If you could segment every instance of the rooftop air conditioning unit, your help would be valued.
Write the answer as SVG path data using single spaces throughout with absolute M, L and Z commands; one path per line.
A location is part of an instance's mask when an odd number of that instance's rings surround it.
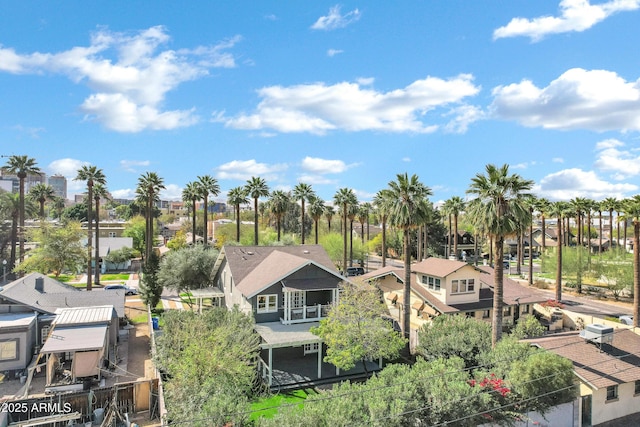
M 610 327 L 600 324 L 588 324 L 580 333 L 580 337 L 588 341 L 597 343 L 602 344 L 604 343 L 611 344 L 613 340 L 614 329 Z

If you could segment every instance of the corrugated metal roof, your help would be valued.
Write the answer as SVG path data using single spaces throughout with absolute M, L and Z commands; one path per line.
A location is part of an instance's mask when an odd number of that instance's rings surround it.
M 59 326 L 63 325 L 107 323 L 111 321 L 114 316 L 114 308 L 111 304 L 106 306 L 86 307 L 68 308 L 55 310 L 57 315 L 53 323 Z

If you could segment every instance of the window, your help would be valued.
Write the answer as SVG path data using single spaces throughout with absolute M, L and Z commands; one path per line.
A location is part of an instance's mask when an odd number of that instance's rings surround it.
M 291 293 L 291 308 L 303 308 L 305 305 L 305 292 L 303 291 L 295 291 Z
M 521 310 L 522 313 L 525 314 L 529 313 L 530 307 L 530 305 L 529 304 L 525 304 L 520 307 L 522 307 Z
M 108 235 L 109 238 L 113 238 L 117 237 L 116 234 L 116 232 L 109 232 Z
M 440 291 L 441 286 L 441 282 L 439 278 L 437 278 L 429 276 L 422 276 L 422 281 L 427 287 L 429 289 L 437 291 Z
M 43 326 L 41 330 L 41 345 L 43 345 L 48 337 L 50 329 L 50 326 L 46 325 L 48 326 Z
M 511 316 L 511 307 L 509 306 L 505 307 L 504 306 L 503 312 L 503 316 Z
M 636 380 L 635 383 L 635 387 L 634 394 L 640 394 L 640 380 Z
M 452 280 L 452 287 L 451 294 L 462 293 L 468 293 L 474 291 L 475 283 L 475 279 L 462 279 L 458 280 Z
M 5 361 L 14 360 L 18 359 L 18 339 L 8 340 L 9 341 L 0 342 L 0 361 Z
M 304 355 L 306 355 L 310 353 L 318 353 L 319 351 L 319 343 L 312 343 L 308 344 L 304 344 Z
M 257 298 L 257 313 L 266 313 L 277 312 L 277 295 L 273 294 L 274 295 L 259 295 Z
M 486 319 L 490 317 L 490 310 L 484 310 L 482 316 L 483 319 Z
M 607 391 L 606 400 L 609 401 L 614 400 L 618 398 L 618 386 L 616 385 L 612 385 L 614 386 L 609 386 L 607 387 Z

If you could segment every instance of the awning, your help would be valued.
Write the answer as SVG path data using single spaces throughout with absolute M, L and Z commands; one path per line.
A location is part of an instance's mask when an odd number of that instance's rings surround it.
M 391 301 L 391 302 L 395 304 L 398 299 L 398 294 L 394 292 L 391 292 L 387 297 L 387 299 Z
M 336 277 L 331 277 L 329 278 L 305 279 L 286 279 L 281 281 L 286 291 L 307 291 L 330 290 L 337 289 L 340 282 L 340 279 Z
M 424 302 L 420 301 L 416 301 L 412 304 L 412 308 L 418 311 L 419 312 L 423 310 L 425 305 Z
M 217 287 L 209 287 L 205 288 L 195 289 L 190 291 L 193 297 L 198 298 L 224 298 L 224 293 Z
M 101 325 L 97 326 L 81 326 L 61 328 L 55 327 L 47 340 L 41 350 L 42 354 L 53 353 L 98 350 L 104 347 L 107 330 L 107 325 Z

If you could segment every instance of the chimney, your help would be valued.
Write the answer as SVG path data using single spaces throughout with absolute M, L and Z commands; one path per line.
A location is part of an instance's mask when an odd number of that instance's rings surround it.
M 35 290 L 41 293 L 45 292 L 44 291 L 44 278 L 40 277 L 39 277 L 35 279 Z

